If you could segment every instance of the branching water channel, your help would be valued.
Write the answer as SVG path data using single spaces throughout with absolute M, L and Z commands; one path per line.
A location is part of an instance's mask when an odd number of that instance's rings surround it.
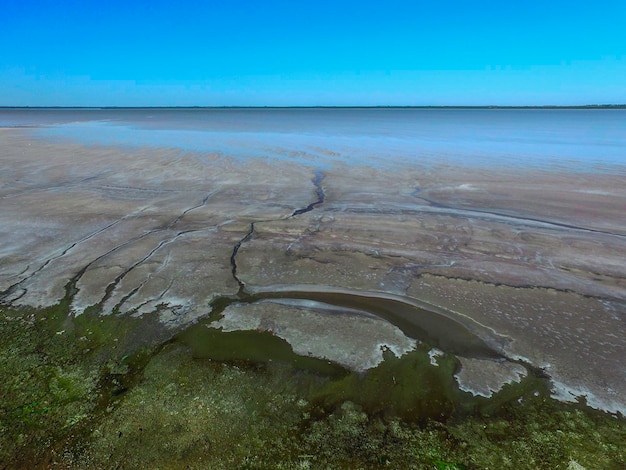
M 235 244 L 230 259 L 233 277 L 240 287 L 237 295 L 217 297 L 211 304 L 213 317 L 218 316 L 231 304 L 253 304 L 258 302 L 279 301 L 284 302 L 303 300 L 313 301 L 322 309 L 333 306 L 383 318 L 398 327 L 408 336 L 448 352 L 468 357 L 487 358 L 502 358 L 501 351 L 507 339 L 487 330 L 468 318 L 461 318 L 443 309 L 416 300 L 378 292 L 367 292 L 324 286 L 292 286 L 288 285 L 260 288 L 246 285 L 237 274 L 237 256 L 241 247 L 253 238 L 256 224 L 252 222 L 249 230 L 241 240 Z M 325 197 L 323 186 L 324 174 L 320 171 L 316 171 L 313 183 L 316 189 L 317 200 L 304 208 L 295 210 L 289 218 L 309 212 L 324 203 Z M 255 222 L 261 223 L 270 221 Z
M 375 316 L 386 320 L 396 326 L 408 336 L 423 343 L 422 348 L 436 347 L 450 354 L 476 358 L 505 359 L 501 351 L 509 338 L 501 337 L 470 319 L 415 299 L 380 292 L 351 290 L 334 286 L 302 285 L 255 286 L 246 284 L 241 278 L 237 269 L 237 260 L 241 247 L 255 237 L 255 226 L 273 220 L 259 220 L 250 223 L 249 229 L 233 247 L 230 258 L 232 276 L 239 286 L 237 294 L 217 297 L 210 303 L 211 313 L 209 317 L 177 333 L 153 326 L 150 333 L 141 342 L 152 345 L 146 354 L 141 353 L 134 360 L 133 373 L 122 376 L 111 374 L 102 378 L 100 386 L 112 393 L 104 393 L 101 407 L 105 407 L 118 395 L 132 388 L 148 361 L 170 344 L 181 342 L 188 345 L 192 343 L 215 342 L 210 346 L 213 353 L 221 347 L 230 350 L 260 347 L 267 348 L 266 355 L 278 354 L 277 358 L 294 358 L 295 354 L 282 340 L 267 333 L 249 332 L 239 332 L 235 339 L 231 334 L 205 328 L 206 323 L 217 319 L 228 306 L 239 304 L 253 304 L 263 302 L 274 302 L 293 307 L 330 314 L 341 312 L 359 313 L 365 316 Z M 66 285 L 66 295 L 62 303 L 69 308 L 79 289 L 77 285 L 87 270 L 100 260 L 151 233 L 172 228 L 186 213 L 207 205 L 211 192 L 197 204 L 187 209 L 168 224 L 125 241 L 97 257 L 81 269 Z M 86 316 L 99 315 L 104 303 L 118 284 L 129 272 L 162 247 L 186 233 L 182 230 L 156 244 L 147 254 L 117 276 L 107 288 L 103 299 L 85 312 Z M 317 170 L 312 181 L 315 187 L 315 200 L 303 208 L 294 210 L 286 219 L 297 217 L 312 211 L 325 202 L 323 183 L 325 175 Z M 304 357 L 298 360 L 306 367 L 318 368 L 324 361 Z M 112 313 L 118 313 L 120 305 L 137 292 L 137 287 L 117 303 Z M 22 279 L 2 295 L 5 299 L 21 287 Z M 64 327 L 70 329 L 77 320 L 70 312 Z M 76 243 L 81 243 L 109 227 L 105 228 Z M 52 260 L 57 258 L 73 248 L 74 244 Z M 48 262 L 34 272 L 38 272 L 46 267 Z M 137 338 L 128 345 L 130 351 Z M 209 330 L 213 332 L 208 340 L 206 335 Z M 392 382 L 397 380 L 392 372 Z M 341 368 L 333 365 L 333 370 Z

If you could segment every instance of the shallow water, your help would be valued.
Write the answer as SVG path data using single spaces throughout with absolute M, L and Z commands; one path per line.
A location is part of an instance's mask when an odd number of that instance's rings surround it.
M 449 353 L 457 354 L 468 357 L 491 358 L 501 357 L 497 352 L 498 347 L 494 337 L 491 346 L 457 319 L 451 317 L 451 313 L 441 311 L 437 312 L 434 307 L 430 308 L 422 307 L 398 298 L 361 292 L 309 290 L 307 291 L 287 291 L 265 292 L 254 295 L 250 300 L 265 299 L 269 301 L 276 300 L 286 303 L 291 301 L 295 306 L 299 300 L 316 302 L 318 308 L 329 310 L 333 307 L 337 307 L 364 314 L 370 314 L 386 320 L 398 327 L 408 336 Z
M 356 109 L 144 109 L 66 110 L 0 110 L 0 126 L 46 126 L 38 132 L 43 136 L 74 140 L 87 144 L 167 147 L 190 151 L 218 153 L 237 158 L 269 158 L 303 163 L 322 168 L 338 163 L 390 166 L 418 164 L 422 165 L 511 166 L 546 168 L 561 168 L 580 171 L 616 171 L 616 164 L 626 173 L 626 110 L 614 109 Z

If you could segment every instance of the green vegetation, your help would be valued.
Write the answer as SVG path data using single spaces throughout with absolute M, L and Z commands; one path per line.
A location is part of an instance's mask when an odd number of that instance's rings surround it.
M 286 343 L 266 333 L 244 332 L 223 333 L 200 324 L 171 339 L 151 320 L 117 316 L 102 317 L 92 312 L 72 319 L 65 304 L 39 311 L 0 310 L 0 364 L 3 379 L 0 383 L 0 468 L 290 468 L 414 468 L 418 469 L 551 468 L 624 468 L 626 464 L 626 421 L 576 405 L 567 405 L 548 399 L 544 380 L 531 376 L 521 384 L 508 385 L 492 399 L 475 399 L 455 388 L 452 376 L 457 363 L 451 355 L 441 358 L 439 367 L 430 366 L 426 347 L 398 359 L 390 354 L 380 366 L 366 375 L 350 374 L 322 360 L 295 357 Z

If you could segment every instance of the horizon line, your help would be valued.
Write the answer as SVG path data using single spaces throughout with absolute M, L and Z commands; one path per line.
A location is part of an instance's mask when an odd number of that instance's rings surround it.
M 237 109 L 616 109 L 614 108 L 626 109 L 626 104 L 586 104 L 582 105 L 431 105 L 409 105 L 405 106 L 399 105 L 350 105 L 334 106 L 330 105 L 292 106 L 0 106 L 0 110 L 43 109 L 73 109 L 96 110 L 125 109 Z

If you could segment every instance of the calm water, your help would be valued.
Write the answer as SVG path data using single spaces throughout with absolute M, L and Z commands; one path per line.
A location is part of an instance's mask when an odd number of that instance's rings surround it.
M 338 162 L 369 165 L 444 164 L 479 166 L 526 166 L 588 171 L 626 172 L 626 110 L 529 110 L 379 109 L 137 109 L 115 110 L 50 110 L 0 110 L 0 126 L 34 126 L 38 135 L 48 138 L 69 139 L 83 143 L 128 146 L 156 146 L 211 153 L 215 152 L 237 158 L 266 158 L 301 161 L 322 168 Z

